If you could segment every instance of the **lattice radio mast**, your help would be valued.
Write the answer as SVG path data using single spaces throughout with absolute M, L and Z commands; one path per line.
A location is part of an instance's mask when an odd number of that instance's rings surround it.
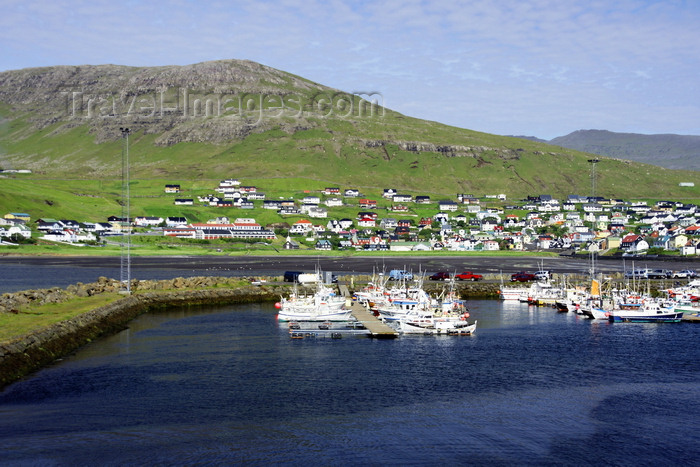
M 129 136 L 130 132 L 129 128 L 122 127 L 120 130 L 124 141 L 122 151 L 122 200 L 121 231 L 122 235 L 120 269 L 121 292 L 130 295 L 131 291 L 131 260 L 130 256 L 131 242 L 130 196 L 129 157 Z

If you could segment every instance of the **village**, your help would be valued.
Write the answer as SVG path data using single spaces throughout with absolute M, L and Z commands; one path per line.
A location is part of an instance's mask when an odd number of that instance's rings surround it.
M 583 251 L 604 254 L 640 255 L 654 253 L 688 256 L 700 254 L 700 210 L 697 205 L 669 200 L 650 202 L 575 195 L 560 199 L 545 194 L 533 195 L 519 201 L 509 201 L 505 194 L 485 195 L 459 194 L 452 199 L 433 199 L 429 196 L 400 193 L 394 188 L 385 188 L 380 198 L 372 199 L 353 188 L 327 187 L 316 192 L 305 191 L 303 197 L 277 199 L 262 192 L 256 186 L 242 185 L 238 179 L 226 179 L 213 189 L 213 193 L 184 199 L 179 184 L 166 184 L 163 189 L 164 199 L 176 206 L 201 206 L 221 208 L 222 215 L 203 222 L 192 221 L 184 216 L 133 216 L 129 219 L 114 215 L 103 221 L 79 220 L 33 219 L 29 213 L 9 212 L 0 219 L 0 239 L 3 245 L 11 245 L 36 239 L 67 244 L 95 244 L 112 236 L 122 236 L 125 232 L 204 241 L 222 239 L 247 242 L 278 242 L 283 249 L 388 251 L 456 251 L 541 250 Z M 262 226 L 252 215 L 269 209 L 288 221 Z M 356 208 L 352 216 L 345 216 L 349 208 Z

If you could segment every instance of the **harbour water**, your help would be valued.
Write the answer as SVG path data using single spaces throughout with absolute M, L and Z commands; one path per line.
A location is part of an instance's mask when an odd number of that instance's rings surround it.
M 5 465 L 183 465 L 279 464 L 302 465 L 696 465 L 700 455 L 697 436 L 700 428 L 700 355 L 697 349 L 700 326 L 693 324 L 616 324 L 582 319 L 573 314 L 494 301 L 470 301 L 471 317 L 480 323 L 475 335 L 467 337 L 404 336 L 394 340 L 375 340 L 364 337 L 290 339 L 286 325 L 277 322 L 273 304 L 170 310 L 142 315 L 121 333 L 92 343 L 73 355 L 0 392 L 0 464 Z

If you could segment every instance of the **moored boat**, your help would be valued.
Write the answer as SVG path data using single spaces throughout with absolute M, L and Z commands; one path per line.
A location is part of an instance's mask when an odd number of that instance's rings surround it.
M 351 310 L 345 307 L 346 301 L 344 297 L 337 296 L 332 289 L 318 282 L 315 293 L 307 295 L 301 294 L 295 289 L 288 298 L 282 298 L 280 302 L 276 303 L 276 307 L 279 309 L 278 316 L 278 321 L 345 321 L 351 319 Z
M 663 303 L 653 300 L 646 300 L 641 303 L 624 306 L 618 309 L 611 310 L 608 314 L 610 322 L 635 322 L 639 323 L 664 322 L 680 322 L 683 316 L 683 312 L 676 310 L 676 305 Z

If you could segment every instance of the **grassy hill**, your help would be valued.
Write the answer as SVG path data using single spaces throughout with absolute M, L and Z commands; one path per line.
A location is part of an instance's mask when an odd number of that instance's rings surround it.
M 340 91 L 253 62 L 229 60 L 178 67 L 135 68 L 110 65 L 27 69 L 0 73 L 0 169 L 30 169 L 33 174 L 0 179 L 0 211 L 28 211 L 35 216 L 76 218 L 86 214 L 116 214 L 121 186 L 123 139 L 119 128 L 130 127 L 129 149 L 132 203 L 135 215 L 168 215 L 183 208 L 171 206 L 163 213 L 162 188 L 164 183 L 181 183 L 192 195 L 211 193 L 220 179 L 234 177 L 268 192 L 290 193 L 332 186 L 357 188 L 371 196 L 390 186 L 409 193 L 454 198 L 456 193 L 485 194 L 505 193 L 511 198 L 544 193 L 560 196 L 591 193 L 589 154 L 530 140 L 481 133 L 405 116 L 381 106 L 381 96 L 359 96 Z M 624 160 L 603 158 L 596 168 L 596 194 L 610 197 L 700 199 L 699 172 L 670 170 Z M 679 187 L 679 182 L 695 182 L 695 188 Z

